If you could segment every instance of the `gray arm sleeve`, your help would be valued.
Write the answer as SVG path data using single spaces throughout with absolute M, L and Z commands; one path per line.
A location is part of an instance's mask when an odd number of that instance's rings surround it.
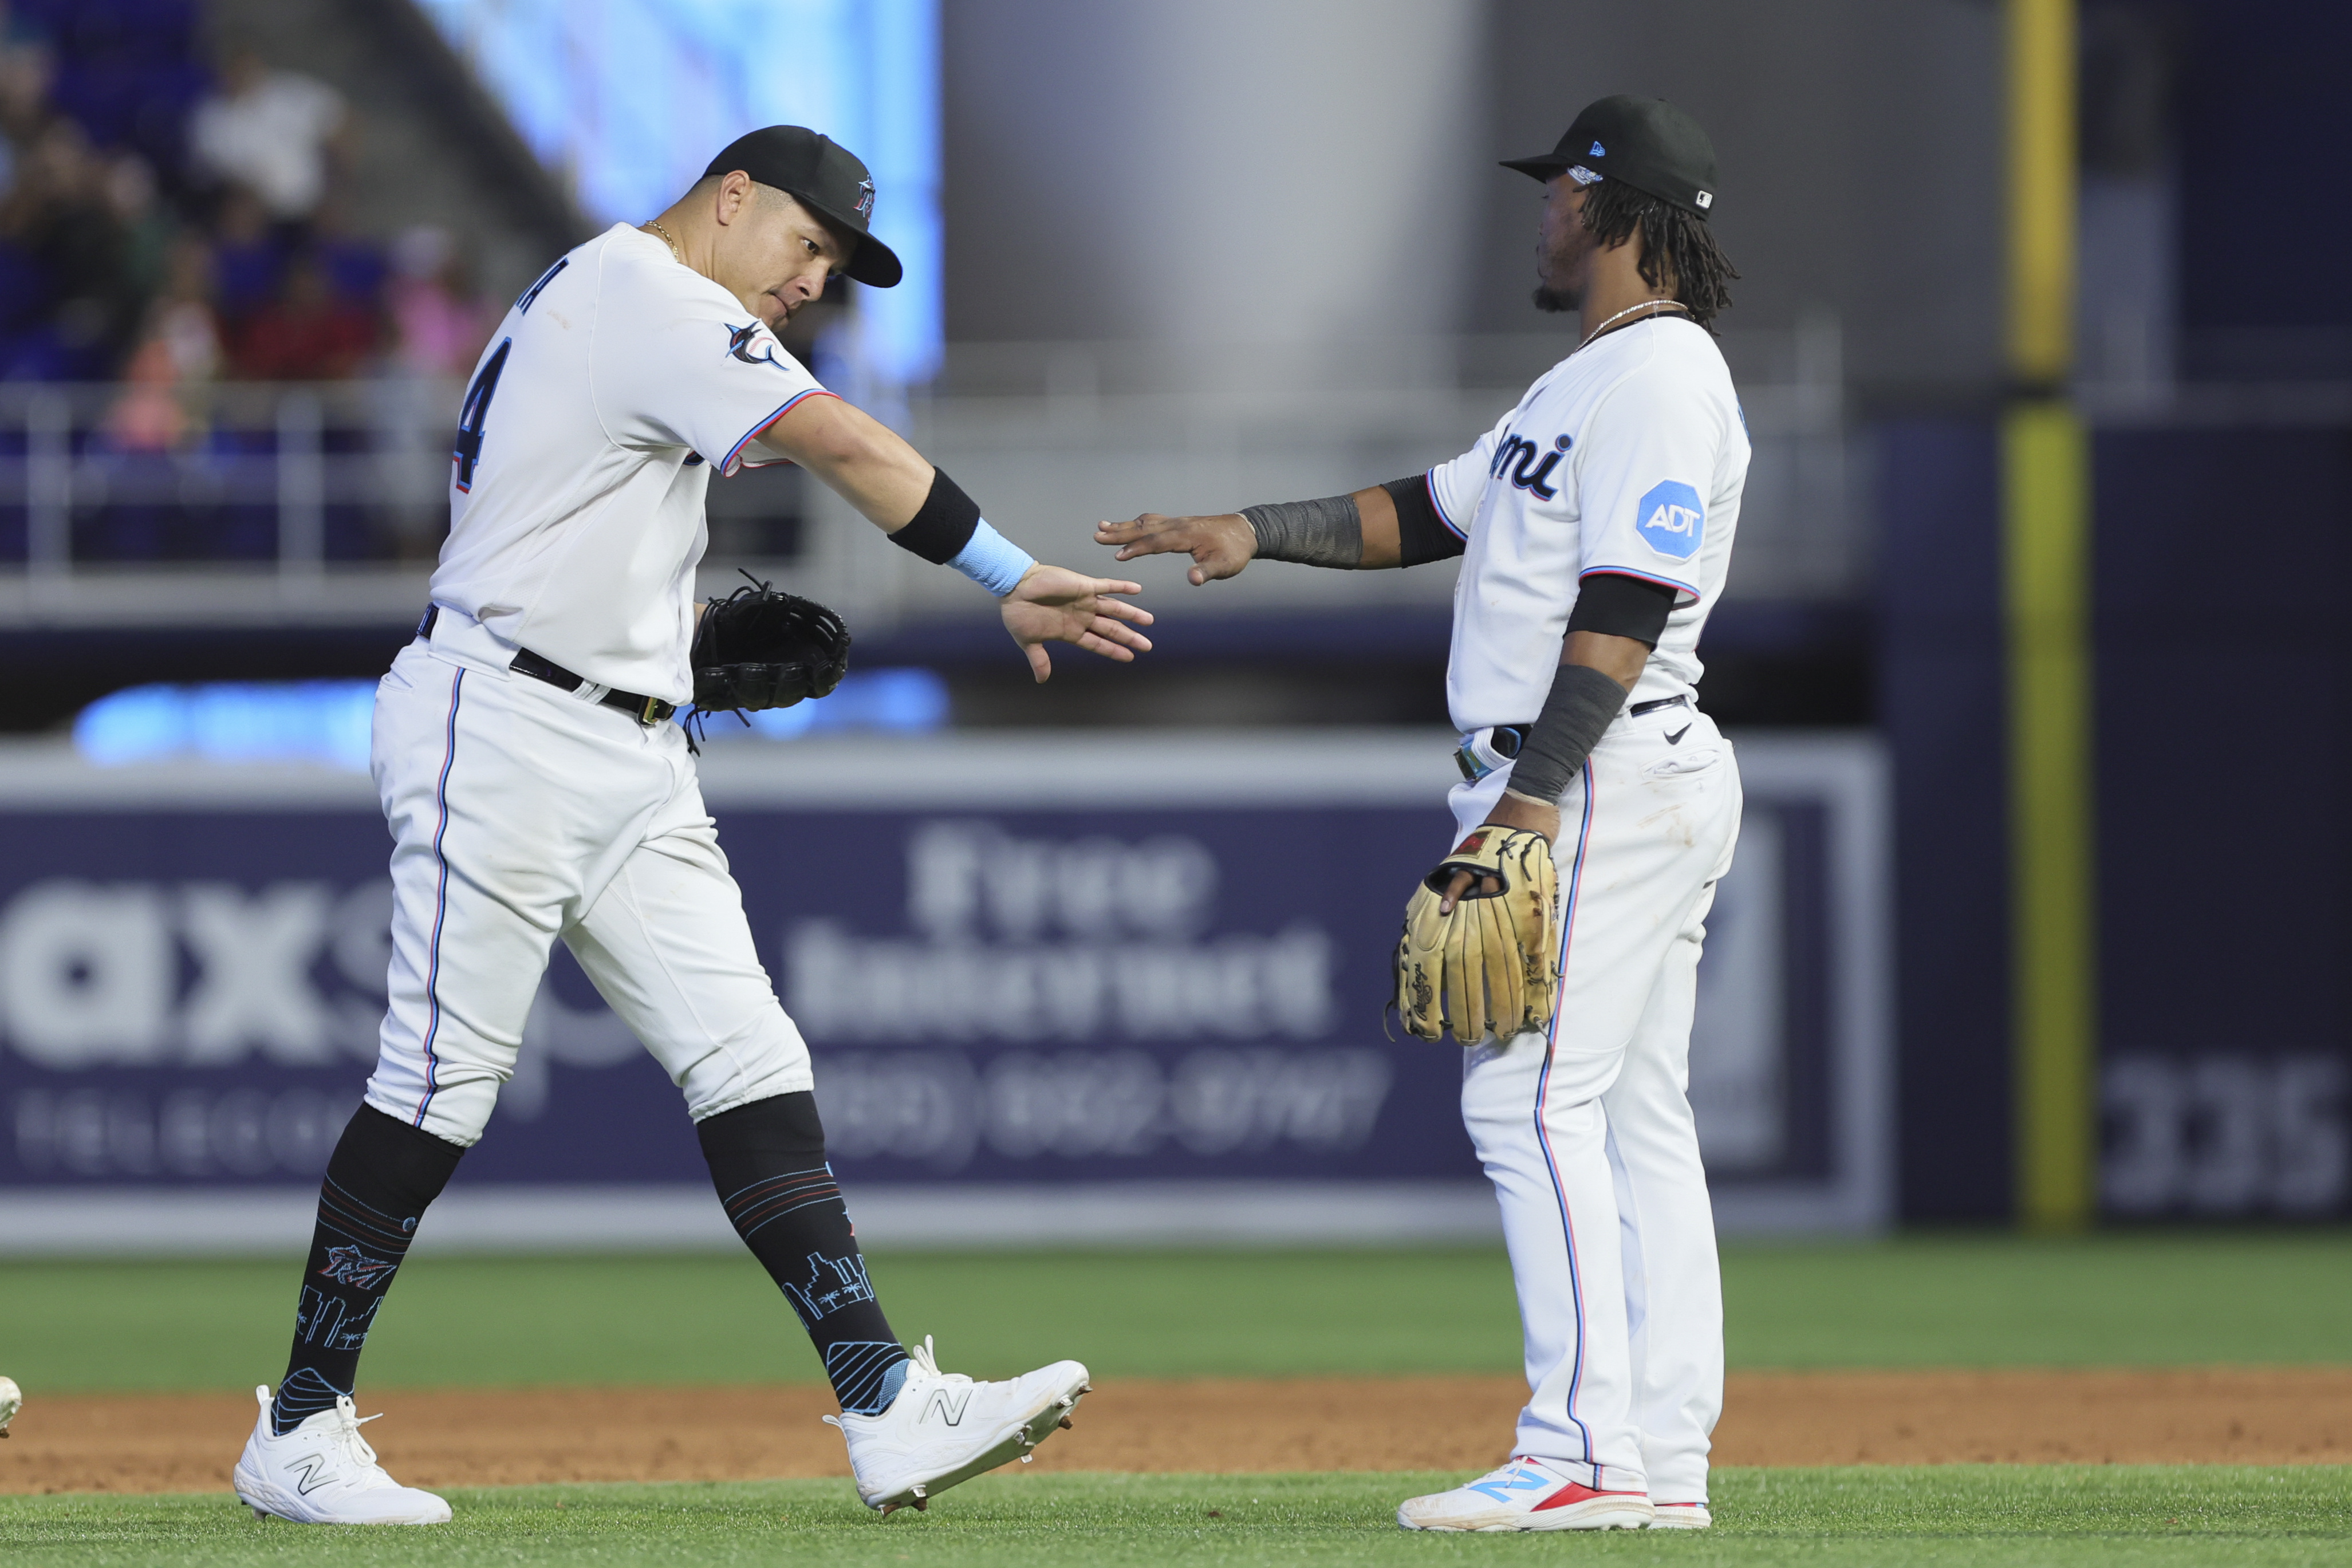
M 1628 689 L 1602 672 L 1581 664 L 1560 664 L 1538 718 L 1530 727 L 1513 763 L 1507 789 L 1546 802 L 1557 801 L 1625 703 Z
M 1361 521 L 1352 494 L 1311 500 L 1250 506 L 1241 511 L 1255 534 L 1257 558 L 1344 569 L 1360 567 L 1362 558 Z

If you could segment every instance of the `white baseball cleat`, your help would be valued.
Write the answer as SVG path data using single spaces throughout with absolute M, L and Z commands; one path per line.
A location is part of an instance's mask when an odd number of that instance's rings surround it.
M 1712 1519 L 1707 1505 L 1703 1502 L 1654 1503 L 1654 1514 L 1649 1529 L 1703 1530 L 1711 1528 Z
M 900 1507 L 926 1508 L 930 1497 L 975 1476 L 1021 1458 L 1057 1428 L 1071 1426 L 1070 1414 L 1090 1387 L 1086 1366 L 1065 1360 L 1004 1382 L 983 1382 L 938 1370 L 929 1335 L 920 1346 L 913 1348 L 906 1379 L 888 1408 L 878 1414 L 823 1417 L 843 1430 L 861 1500 L 886 1515 Z
M 451 1520 L 450 1505 L 435 1494 L 398 1485 L 376 1463 L 376 1454 L 358 1432 L 362 1424 L 380 1417 L 358 1418 L 350 1396 L 339 1396 L 334 1408 L 314 1414 L 282 1437 L 271 1433 L 269 1387 L 256 1389 L 262 1412 L 232 1475 L 236 1494 L 260 1517 L 274 1516 L 297 1522 L 348 1524 L 431 1524 Z
M 1399 1510 L 1398 1522 L 1405 1530 L 1484 1531 L 1641 1529 L 1653 1522 L 1653 1507 L 1642 1492 L 1600 1491 L 1561 1476 L 1536 1458 L 1518 1457 L 1481 1479 L 1452 1490 L 1409 1499 Z

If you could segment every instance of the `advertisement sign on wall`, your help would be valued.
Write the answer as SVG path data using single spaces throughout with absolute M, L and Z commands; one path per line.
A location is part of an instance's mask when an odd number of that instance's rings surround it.
M 880 800 L 835 747 L 780 748 L 766 763 L 730 755 L 705 769 L 708 790 L 764 960 L 816 1056 L 819 1099 L 836 1169 L 861 1206 L 958 1192 L 966 1215 L 976 1194 L 1132 1194 L 1137 1235 L 1183 1194 L 1444 1193 L 1465 1225 L 1494 1226 L 1455 1106 L 1458 1051 L 1409 1039 L 1383 1016 L 1402 900 L 1451 830 L 1426 746 L 1385 742 L 1388 772 L 1337 805 L 1297 801 L 1265 742 L 1196 744 L 1179 764 L 1104 779 L 1101 746 L 1029 742 L 1015 757 L 971 742 L 926 742 L 928 790 Z M 25 787 L 0 819 L 0 1210 L 85 1216 L 93 1203 L 186 1217 L 196 1197 L 301 1199 L 315 1182 L 373 1062 L 386 955 L 385 833 L 361 781 L 220 769 L 201 791 L 115 774 L 100 793 Z M 1703 973 L 1692 1091 L 1727 1225 L 1867 1226 L 1884 1213 L 1874 756 L 1851 743 L 1744 745 L 1750 798 L 1738 868 L 1720 890 Z M 560 1194 L 666 1194 L 717 1225 L 697 1146 L 675 1089 L 559 949 L 496 1115 L 446 1199 L 490 1215 L 506 1194 L 519 1231 Z

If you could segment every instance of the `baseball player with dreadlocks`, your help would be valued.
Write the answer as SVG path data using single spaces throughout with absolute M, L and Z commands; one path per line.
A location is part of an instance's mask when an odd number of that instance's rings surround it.
M 1402 1505 L 1405 1529 L 1467 1531 L 1707 1527 L 1706 1458 L 1722 1389 L 1721 1303 L 1711 1210 L 1685 1088 L 1703 922 L 1732 853 L 1742 798 L 1731 748 L 1696 703 L 1700 632 L 1727 575 L 1750 449 L 1732 382 L 1708 328 L 1736 275 L 1706 226 L 1717 188 L 1711 144 L 1689 116 L 1661 100 L 1613 96 L 1585 108 L 1552 153 L 1505 164 L 1545 182 L 1536 303 L 1579 315 L 1578 343 L 1469 452 L 1424 474 L 1331 498 L 1205 517 L 1146 516 L 1097 531 L 1122 561 L 1154 552 L 1189 552 L 1192 584 L 1234 575 L 1253 558 L 1370 570 L 1461 557 L 1447 680 L 1464 781 L 1451 795 L 1461 838 L 1413 897 L 1398 955 L 1398 1005 L 1412 1033 L 1435 1040 L 1449 1027 L 1464 1050 L 1464 1119 L 1498 1195 L 1522 1315 L 1529 1398 L 1507 1463 L 1479 1480 Z
M 1003 1383 L 940 1373 L 927 1341 L 909 1353 L 886 1321 L 825 1155 L 808 1050 L 763 971 L 675 710 L 776 707 L 831 690 L 845 666 L 848 634 L 829 610 L 755 586 L 699 608 L 692 601 L 709 482 L 750 464 L 796 460 L 911 552 L 960 570 L 999 598 L 1003 623 L 1042 681 L 1057 639 L 1121 661 L 1148 647 L 1145 613 L 1111 597 L 1139 587 L 1037 563 L 996 533 L 958 486 L 887 428 L 826 391 L 780 345 L 774 331 L 839 273 L 874 288 L 896 285 L 901 263 L 867 228 L 876 193 L 864 164 L 826 138 L 799 127 L 767 127 L 730 143 L 677 203 L 640 228 L 620 223 L 557 260 L 513 305 L 482 357 L 461 409 L 452 467 L 451 526 L 418 635 L 381 683 L 372 765 L 394 841 L 393 952 L 378 1066 L 328 1165 L 284 1382 L 262 1405 L 233 1481 L 256 1513 L 320 1523 L 432 1523 L 451 1518 L 444 1500 L 393 1481 L 361 1435 L 351 1394 L 369 1328 L 425 1211 L 488 1122 L 557 937 L 681 1089 L 725 1213 L 801 1318 L 833 1384 L 859 1495 L 887 1513 L 1023 1454 L 1060 1425 L 1087 1386 L 1087 1369 L 1066 1360 Z

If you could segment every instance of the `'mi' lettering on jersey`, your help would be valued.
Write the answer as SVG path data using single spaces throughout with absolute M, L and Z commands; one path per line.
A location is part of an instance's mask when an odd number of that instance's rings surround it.
M 1543 500 L 1556 498 L 1558 487 L 1548 480 L 1572 444 L 1572 437 L 1564 434 L 1555 437 L 1549 452 L 1524 437 L 1507 432 L 1490 466 L 1490 477 L 1500 478 L 1507 474 L 1514 487 L 1526 489 Z
M 1659 483 L 1642 497 L 1636 507 L 1636 531 L 1650 548 L 1661 554 L 1677 560 L 1688 560 L 1699 551 L 1704 539 L 1705 510 L 1694 487 L 1677 480 Z

